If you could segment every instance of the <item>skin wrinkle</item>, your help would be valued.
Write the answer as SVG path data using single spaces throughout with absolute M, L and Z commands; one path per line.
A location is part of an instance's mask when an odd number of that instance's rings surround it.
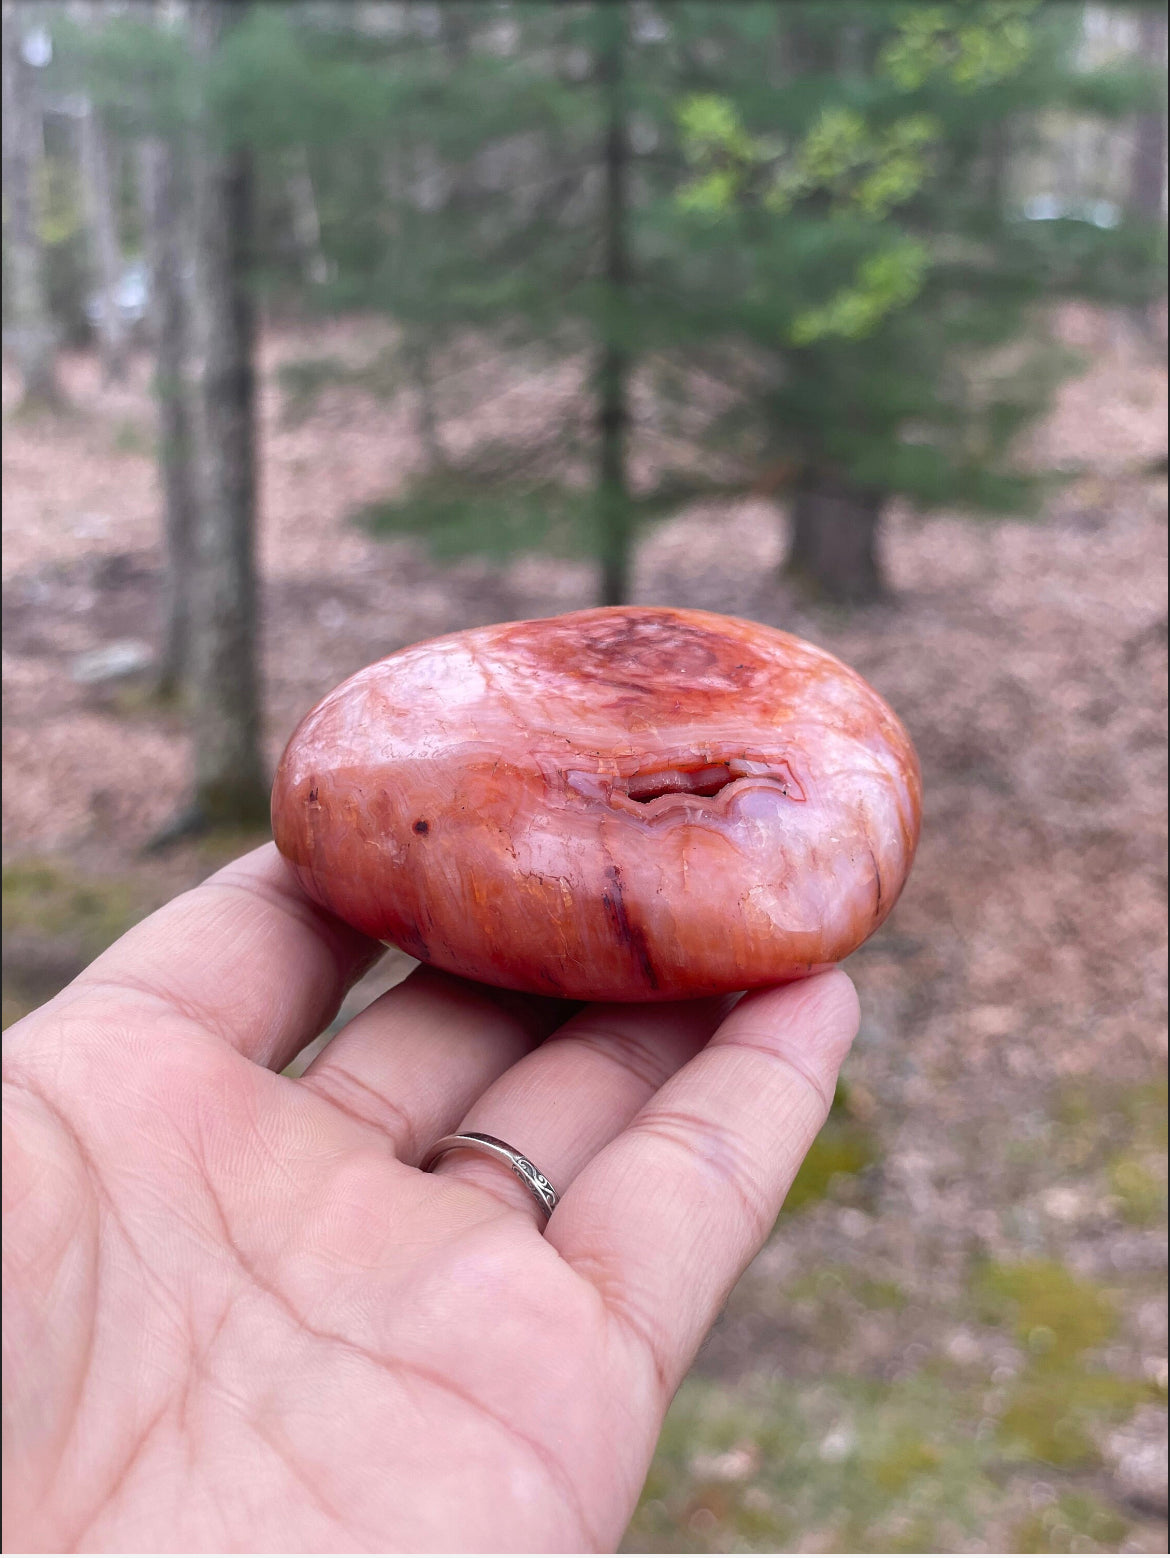
M 86 1385 L 91 1372 L 95 1347 L 101 1265 L 100 1253 L 101 1241 L 99 1235 L 93 1239 L 90 1275 L 93 1286 L 94 1300 L 85 1334 L 80 1366 L 76 1372 L 77 1383 L 73 1406 L 56 1452 L 55 1464 L 45 1477 L 45 1485 L 41 1490 L 39 1502 L 43 1505 L 57 1476 L 74 1431 Z M 63 1133 L 81 1166 L 82 1172 L 94 1201 L 100 1205 L 102 1194 L 100 1183 L 93 1174 L 85 1152 L 76 1133 L 52 1103 L 25 1078 L 5 1077 L 5 1086 L 30 1098 L 46 1111 L 52 1124 Z
M 601 1550 L 584 1514 L 579 1495 L 564 1466 L 541 1441 L 526 1435 L 513 1423 L 438 1373 L 415 1363 L 375 1353 L 342 1335 L 311 1325 L 278 1286 L 264 1278 L 236 1240 L 216 1188 L 204 1172 L 204 1179 L 221 1227 L 225 1244 L 234 1257 L 241 1272 L 252 1285 L 271 1299 L 307 1334 L 357 1355 L 388 1372 L 409 1372 L 453 1394 L 494 1422 L 519 1442 L 525 1444 L 541 1463 L 562 1494 L 568 1493 L 581 1529 L 588 1534 L 594 1550 Z
M 357 1123 L 373 1130 L 401 1162 L 408 1162 L 420 1155 L 416 1125 L 405 1110 L 372 1085 L 365 1082 L 335 1060 L 331 1060 L 328 1066 L 314 1074 L 307 1074 L 299 1079 L 300 1086 Z M 378 1107 L 378 1112 L 367 1113 L 340 1099 L 333 1090 L 335 1080 L 340 1080 L 360 1094 L 374 1098 Z
M 714 1172 L 719 1181 L 730 1190 L 747 1215 L 749 1229 L 753 1231 L 770 1224 L 770 1199 L 754 1185 L 754 1177 L 748 1174 L 740 1139 L 715 1122 L 689 1111 L 665 1108 L 644 1111 L 629 1128 L 631 1134 L 646 1135 L 679 1149 L 688 1157 Z M 747 1184 L 752 1184 L 755 1194 L 749 1194 Z
M 240 1088 L 236 1097 L 247 1101 L 246 1114 L 247 1123 L 251 1126 L 255 1145 L 259 1146 L 268 1163 L 275 1172 L 276 1179 L 287 1186 L 293 1196 L 301 1194 L 302 1186 L 290 1163 L 288 1150 L 279 1151 L 271 1145 L 261 1125 L 261 1116 L 252 1105 L 256 1095 L 250 1090 Z M 197 1143 L 189 1143 L 193 1161 L 210 1193 L 216 1195 L 210 1172 L 207 1166 L 202 1117 L 196 1116 Z M 290 1079 L 274 1076 L 271 1084 L 280 1088 L 297 1085 Z M 259 1075 L 267 1077 L 270 1073 L 249 1071 L 248 1081 Z M 236 1057 L 237 1063 L 246 1066 L 252 1064 L 243 1057 Z
M 292 892 L 262 878 L 246 881 L 219 876 L 211 879 L 178 900 L 221 889 L 256 901 L 324 945 L 331 987 L 327 999 L 322 998 L 317 1019 L 301 1026 L 315 1030 L 309 1037 L 322 1030 L 337 1012 L 348 988 L 379 959 L 385 948 L 343 925 L 336 917 L 293 896 Z M 232 1025 L 215 1005 L 190 1000 L 171 989 L 124 973 L 91 978 L 86 970 L 73 983 L 78 990 L 88 992 L 104 989 L 135 992 L 153 998 L 237 1050 L 252 1037 L 251 1028 Z M 355 954 L 354 943 L 359 944 L 360 952 Z
M 738 1032 L 724 1043 L 717 1045 L 718 1049 L 741 1049 L 760 1054 L 770 1061 L 776 1062 L 796 1076 L 812 1091 L 827 1117 L 832 1104 L 832 1095 L 826 1095 L 824 1084 L 806 1064 L 797 1052 L 762 1035 L 758 1037 L 750 1031 Z
M 427 1176 L 437 1185 L 452 1184 L 487 1197 L 512 1218 L 522 1218 L 528 1229 L 536 1231 L 545 1220 L 530 1192 L 523 1187 L 517 1177 L 502 1163 L 479 1154 L 464 1154 L 461 1161 L 455 1157 L 448 1168 L 446 1156 Z M 516 1196 L 515 1201 L 502 1191 L 507 1184 Z M 471 1173 L 451 1172 L 460 1168 Z
M 169 1292 L 146 1260 L 117 1209 L 115 1200 L 110 1194 L 91 1154 L 67 1116 L 50 1100 L 30 1087 L 71 1141 L 82 1165 L 99 1210 L 118 1231 L 131 1254 L 144 1282 L 149 1278 L 173 1299 L 177 1296 Z M 77 1429 L 81 1406 L 90 1380 L 96 1349 L 96 1330 L 92 1325 L 89 1332 L 84 1368 L 80 1373 L 75 1402 L 75 1407 L 65 1439 L 58 1455 L 58 1472 Z M 97 1300 L 100 1296 L 102 1232 L 99 1224 L 95 1239 L 93 1316 L 95 1320 L 100 1310 Z
M 627 1284 L 614 1275 L 609 1262 L 595 1251 L 575 1251 L 569 1263 L 573 1269 L 583 1276 L 595 1292 L 609 1322 L 617 1324 L 643 1349 L 649 1361 L 657 1388 L 659 1403 L 664 1411 L 673 1395 L 677 1384 L 674 1371 L 669 1367 L 666 1350 L 653 1324 L 631 1301 Z
M 585 1514 L 580 1494 L 565 1465 L 544 1440 L 523 1432 L 517 1424 L 438 1372 L 411 1361 L 399 1359 L 375 1360 L 390 1370 L 413 1375 L 427 1383 L 454 1396 L 503 1430 L 507 1436 L 527 1448 L 542 1467 L 557 1491 L 568 1504 L 580 1529 L 588 1539 L 588 1550 L 600 1552 L 603 1546 Z
M 318 1031 L 328 1025 L 336 1013 L 348 989 L 379 960 L 386 948 L 352 930 L 327 911 L 308 904 L 284 887 L 257 878 L 249 882 L 219 875 L 202 885 L 208 888 L 220 888 L 241 893 L 264 903 L 306 931 L 311 938 L 324 942 L 334 983 L 328 1001 L 323 1003 L 323 1017 L 317 1024 Z
M 614 1029 L 591 1026 L 556 1035 L 549 1042 L 549 1047 L 578 1046 L 588 1054 L 595 1055 L 613 1064 L 651 1092 L 661 1085 L 665 1075 L 660 1049 L 651 1042 Z
M 18 1087 L 38 1100 L 70 1142 L 83 1168 L 86 1179 L 101 1211 L 118 1230 L 144 1278 L 151 1270 L 119 1214 L 91 1155 L 68 1117 L 30 1081 L 7 1078 L 8 1085 Z M 73 1406 L 56 1459 L 55 1469 L 41 1495 L 41 1507 L 46 1502 L 54 1480 L 60 1476 L 64 1460 L 78 1432 L 82 1403 L 88 1392 L 96 1351 L 96 1318 L 99 1313 L 102 1238 L 99 1226 L 94 1243 L 92 1321 L 88 1331 L 83 1365 L 79 1371 Z M 168 1409 L 165 1401 L 138 1437 L 121 1469 L 99 1499 L 98 1509 L 85 1519 L 66 1545 L 66 1550 L 77 1550 L 86 1533 L 96 1522 L 102 1507 L 112 1501 L 124 1484 L 131 1469 Z
M 390 1003 L 383 1014 L 388 1020 L 402 997 L 426 998 L 429 990 L 445 1000 L 458 993 L 462 1009 L 454 1025 L 461 1030 L 470 1026 L 470 1020 L 478 1015 L 483 1023 L 499 1024 L 500 1032 L 492 1034 L 493 1042 L 510 1044 L 517 1039 L 527 1048 L 512 1057 L 493 1076 L 481 1080 L 459 1109 L 451 1111 L 456 1121 L 478 1095 L 504 1071 L 547 1038 L 559 1016 L 564 1021 L 578 1010 L 578 1005 L 486 987 L 459 986 L 454 978 L 423 967 L 374 1004 Z M 386 1132 L 400 1162 L 417 1164 L 433 1137 L 421 1143 L 419 1123 L 384 1094 L 357 1078 L 337 1057 L 350 1054 L 347 1040 L 352 1038 L 349 1027 L 334 1037 L 295 1085 L 305 1088 L 361 1123 L 372 1124 L 382 1133 L 384 1126 L 342 1103 L 324 1084 L 334 1070 L 371 1093 L 389 1111 L 397 1112 L 405 1126 L 406 1143 L 397 1141 L 392 1131 Z M 359 1059 L 369 1035 L 363 1034 L 361 1045 L 354 1053 Z M 367 1020 L 371 1007 L 360 1018 Z M 468 1012 L 472 999 L 476 1005 Z
M 117 995 L 133 994 L 153 1001 L 191 1025 L 205 1037 L 209 1034 L 230 1048 L 235 1048 L 238 1035 L 214 1008 L 204 1006 L 198 1002 L 190 1002 L 168 989 L 128 974 L 90 978 L 83 974 L 73 983 L 80 986 L 80 994 L 111 992 Z
M 332 1524 L 345 1530 L 346 1518 L 328 1499 L 305 1468 L 299 1465 L 290 1450 L 278 1442 L 277 1437 L 263 1426 L 260 1418 L 256 1416 L 248 1419 L 248 1426 L 272 1451 L 287 1471 L 295 1485 L 307 1489 L 313 1502 Z M 377 1551 L 381 1550 L 376 1546 L 370 1550 Z
M 308 932 L 310 936 L 326 943 L 326 948 L 338 968 L 355 963 L 368 967 L 379 958 L 384 950 L 380 943 L 370 941 L 353 930 L 328 911 L 307 902 L 291 887 L 260 877 L 242 878 L 230 865 L 196 890 L 221 889 L 242 893 L 267 905 Z
M 79 1551 L 84 1536 L 97 1524 L 100 1517 L 122 1492 L 131 1473 L 163 1419 L 167 1416 L 169 1402 L 164 1404 L 154 1413 L 143 1430 L 137 1437 L 96 1510 L 83 1522 L 79 1530 L 73 1534 L 66 1545 L 66 1551 Z
M 567 1496 L 580 1527 L 589 1537 L 592 1550 L 600 1551 L 600 1544 L 585 1516 L 580 1496 L 565 1467 L 545 1443 L 522 1432 L 517 1425 L 439 1373 L 414 1362 L 375 1352 L 341 1335 L 310 1324 L 276 1285 L 264 1279 L 236 1241 L 213 1186 L 209 1186 L 221 1224 L 225 1242 L 233 1254 L 243 1275 L 255 1287 L 274 1301 L 301 1330 L 320 1341 L 337 1346 L 390 1374 L 411 1374 L 453 1395 L 500 1427 L 511 1437 L 526 1446 L 543 1467 L 562 1496 Z
M 225 1327 L 236 1302 L 236 1296 L 232 1295 L 224 1306 L 212 1329 L 211 1334 L 202 1342 L 196 1341 L 194 1324 L 189 1320 L 188 1328 L 190 1373 L 183 1386 L 182 1393 L 176 1405 L 176 1428 L 188 1445 L 188 1467 L 193 1464 L 190 1448 L 194 1435 L 193 1425 L 188 1421 L 191 1397 L 197 1384 L 209 1384 L 211 1380 L 209 1360 L 214 1347 Z

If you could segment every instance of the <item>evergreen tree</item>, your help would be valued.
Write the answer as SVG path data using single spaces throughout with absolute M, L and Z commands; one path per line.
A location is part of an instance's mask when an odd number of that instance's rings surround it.
M 646 179 L 631 143 L 631 122 L 646 100 L 647 43 L 631 25 L 632 7 L 607 3 L 584 6 L 443 6 L 435 39 L 392 88 L 383 76 L 383 102 L 394 91 L 385 147 L 381 229 L 364 248 L 334 249 L 333 303 L 380 307 L 401 326 L 400 372 L 416 393 L 429 468 L 403 495 L 376 506 L 368 518 L 377 529 L 423 530 L 439 553 L 476 549 L 502 552 L 535 545 L 570 547 L 599 557 L 604 600 L 627 598 L 633 521 L 644 500 L 630 493 L 630 380 L 642 353 L 634 254 L 635 179 Z M 585 392 L 568 415 L 454 462 L 444 453 L 436 405 L 436 365 L 445 343 L 481 340 L 487 353 L 522 352 L 529 362 L 586 358 Z M 381 68 L 394 74 L 402 39 L 385 47 Z
M 694 492 L 785 489 L 794 523 L 789 568 L 818 592 L 854 601 L 881 594 L 878 529 L 890 498 L 1007 512 L 1027 507 L 1038 485 L 1011 469 L 1011 445 L 1071 362 L 1045 338 L 1044 308 L 1062 295 L 1135 303 L 1155 285 L 1157 225 L 1141 219 L 1101 228 L 1077 211 L 1048 222 L 1026 220 L 1012 182 L 1014 162 L 1044 112 L 1056 108 L 1121 118 L 1158 102 L 1150 72 L 1077 68 L 1077 11 L 1032 0 L 958 0 L 923 8 L 869 0 L 738 1 L 735 5 L 441 7 L 441 25 L 459 34 L 460 48 L 434 46 L 398 99 L 391 226 L 372 269 L 340 265 L 354 299 L 377 302 L 402 323 L 416 361 L 432 362 L 435 345 L 473 326 L 496 343 L 591 357 L 590 402 L 539 440 L 517 438 L 454 470 L 446 460 L 370 517 L 383 528 L 422 529 L 441 551 L 573 542 L 601 559 L 604 600 L 625 596 L 634 526 Z M 695 440 L 695 369 L 718 381 L 726 409 L 708 417 L 689 469 L 663 469 L 653 490 L 631 492 L 629 446 L 647 435 L 629 421 L 630 384 L 638 370 L 653 370 L 660 390 L 676 386 L 680 423 Z M 441 193 L 423 197 L 420 167 Z
M 729 47 L 711 62 L 710 95 L 693 94 L 680 105 L 683 137 L 694 172 L 678 196 L 674 249 L 690 253 L 686 307 L 679 312 L 680 344 L 715 344 L 720 371 L 736 391 L 732 411 L 708 430 L 714 449 L 740 449 L 747 467 L 784 477 L 793 492 L 790 569 L 820 593 L 846 601 L 872 599 L 883 590 L 876 541 L 883 508 L 895 494 L 921 505 L 1008 511 L 1027 507 L 1036 487 L 1010 466 L 1013 439 L 1043 408 L 1069 360 L 1045 338 L 1046 307 L 1063 295 L 1132 304 L 1156 286 L 1157 231 L 1147 220 L 1100 228 L 1079 212 L 1051 221 L 1027 221 L 1010 185 L 1011 157 L 1043 110 L 1058 106 L 1119 116 L 1153 97 L 1156 82 L 1136 71 L 1084 72 L 1075 67 L 1076 12 L 1023 0 L 931 6 L 788 4 L 778 12 L 771 69 Z
M 225 134 L 251 153 L 260 212 L 255 278 L 268 293 L 325 311 L 380 309 L 397 325 L 397 347 L 361 366 L 305 361 L 287 376 L 303 402 L 333 376 L 412 396 L 426 469 L 364 517 L 377 529 L 422 531 L 438 553 L 572 547 L 598 558 L 607 601 L 626 595 L 636 527 L 700 492 L 782 491 L 792 499 L 791 569 L 827 595 L 862 600 L 882 590 L 877 535 L 890 497 L 1006 511 L 1027 504 L 1035 488 L 1010 467 L 1011 444 L 1068 365 L 1044 338 L 1045 305 L 1069 294 L 1140 305 L 1151 293 L 1162 218 L 1135 199 L 1116 227 L 1100 227 L 1072 202 L 1057 220 L 1026 220 L 1015 172 L 1044 115 L 1054 109 L 1146 122 L 1160 106 L 1151 70 L 1077 68 L 1078 9 L 1034 0 L 955 0 L 914 7 L 883 0 L 769 0 L 494 4 L 250 6 L 216 53 L 214 105 Z M 581 396 L 564 411 L 455 458 L 452 433 L 477 361 L 509 376 L 517 363 L 587 363 Z M 111 124 L 126 123 L 126 81 L 146 82 L 188 122 L 191 75 L 129 18 L 104 28 L 108 88 L 87 84 Z M 651 480 L 632 481 L 632 456 Z

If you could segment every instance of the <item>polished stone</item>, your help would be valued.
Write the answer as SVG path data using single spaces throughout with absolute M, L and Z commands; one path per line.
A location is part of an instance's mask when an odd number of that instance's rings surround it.
M 306 716 L 288 744 L 273 789 L 275 839 L 310 896 L 352 925 L 442 969 L 496 985 L 577 999 L 643 1001 L 739 990 L 789 980 L 843 958 L 871 935 L 892 909 L 911 865 L 920 826 L 921 780 L 913 745 L 892 711 L 857 674 L 821 649 L 768 626 L 696 611 L 625 607 L 471 630 L 407 648 L 351 676 Z

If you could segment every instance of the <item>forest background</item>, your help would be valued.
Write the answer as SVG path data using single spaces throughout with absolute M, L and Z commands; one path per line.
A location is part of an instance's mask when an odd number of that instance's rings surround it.
M 1165 1451 L 1165 7 L 1002 0 L 559 4 L 4 0 L 4 1021 L 47 998 L 128 924 L 263 834 L 271 766 L 300 714 L 345 674 L 402 644 L 464 626 L 629 599 L 729 611 L 801 632 L 857 665 L 908 722 L 924 761 L 928 805 L 920 863 L 894 918 L 851 962 L 866 1019 L 832 1116 L 766 1249 L 741 1283 L 674 1407 L 628 1543 L 632 1550 L 1165 1551 Z M 353 995 L 345 1016 L 411 967 L 392 953 Z

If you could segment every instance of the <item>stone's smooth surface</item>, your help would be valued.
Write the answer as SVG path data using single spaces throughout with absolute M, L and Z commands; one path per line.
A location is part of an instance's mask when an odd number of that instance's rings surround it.
M 440 968 L 496 985 L 571 998 L 640 1001 L 734 991 L 796 978 L 851 953 L 884 921 L 905 883 L 920 829 L 921 782 L 913 744 L 891 710 L 855 672 L 807 642 L 758 624 L 701 612 L 647 608 L 612 608 L 478 629 L 413 646 L 362 670 L 328 695 L 301 723 L 284 753 L 273 789 L 275 841 L 312 897 L 354 926 Z

